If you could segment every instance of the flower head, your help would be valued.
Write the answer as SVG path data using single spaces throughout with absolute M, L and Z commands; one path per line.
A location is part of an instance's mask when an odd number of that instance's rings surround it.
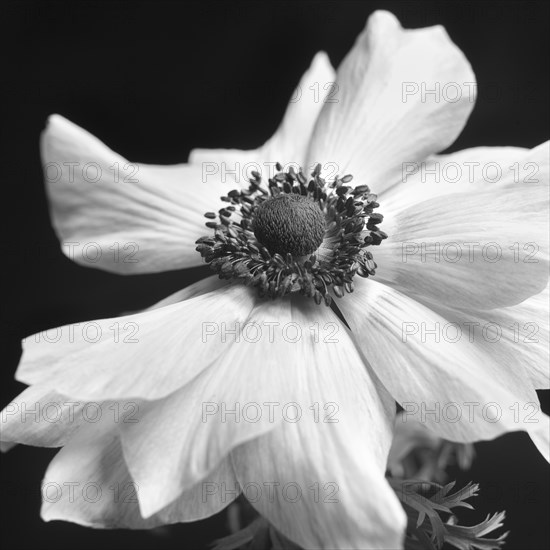
M 372 212 L 379 205 L 367 185 L 352 187 L 345 185 L 352 180 L 351 174 L 327 184 L 320 176 L 321 165 L 317 165 L 309 182 L 301 171 L 278 172 L 269 182 L 268 189 L 261 187 L 261 176 L 255 171 L 248 189 L 230 191 L 222 200 L 232 204 L 219 210 L 219 223 L 210 220 L 206 225 L 215 230 L 214 236 L 199 238 L 197 249 L 221 278 L 238 279 L 249 285 L 259 287 L 260 296 L 281 297 L 294 291 L 312 297 L 318 305 L 323 299 L 327 305 L 331 304 L 331 291 L 341 298 L 345 290 L 351 293 L 353 289 L 353 277 L 357 274 L 364 277 L 375 274 L 376 265 L 367 247 L 379 244 L 388 236 L 377 228 L 383 217 Z M 216 213 L 207 213 L 206 218 L 216 218 Z
M 338 102 L 291 102 L 275 135 L 257 150 L 194 150 L 187 164 L 172 166 L 139 165 L 138 180 L 112 182 L 110 166 L 127 167 L 129 163 L 87 132 L 57 114 L 50 117 L 41 145 L 53 223 L 67 253 L 80 263 L 91 265 L 77 248 L 91 242 L 106 252 L 113 243 L 137 243 L 138 262 L 116 261 L 112 254 L 99 254 L 92 266 L 121 274 L 158 272 L 202 265 L 205 259 L 221 277 L 208 277 L 141 313 L 96 321 L 97 338 L 63 326 L 55 345 L 37 335 L 26 340 L 17 378 L 30 386 L 7 409 L 2 441 L 61 447 L 44 478 L 62 489 L 58 500 L 44 499 L 42 517 L 105 527 L 143 527 L 204 518 L 222 509 L 241 492 L 288 539 L 306 548 L 402 548 L 407 517 L 384 476 L 393 435 L 396 401 L 404 408 L 404 419 L 417 419 L 440 438 L 463 443 L 493 438 L 512 430 L 527 430 L 542 452 L 548 451 L 548 417 L 539 413 L 537 424 L 514 412 L 539 401 L 534 388 L 548 387 L 545 317 L 548 286 L 548 143 L 531 150 L 516 148 L 477 148 L 445 156 L 436 155 L 456 140 L 474 105 L 475 78 L 466 59 L 441 27 L 405 31 L 391 13 L 376 12 L 335 74 L 326 54 L 318 54 L 298 86 L 305 90 L 313 82 L 337 82 Z M 426 182 L 420 169 L 473 160 L 477 162 L 536 162 L 540 168 L 537 183 L 515 183 L 511 174 L 490 186 L 466 175 L 453 182 Z M 234 173 L 231 184 L 204 168 L 237 162 L 262 166 L 291 161 L 304 168 L 265 174 L 250 172 L 244 184 Z M 135 499 L 106 499 L 94 505 L 63 483 L 67 481 L 124 487 L 135 484 Z M 460 83 L 457 101 L 438 101 L 403 92 L 409 83 L 437 84 Z M 519 343 L 513 331 L 492 342 L 482 336 L 487 324 L 517 325 L 523 339 L 530 321 L 540 327 L 540 339 L 531 346 Z M 57 403 L 63 413 L 57 422 L 24 423 L 16 412 L 27 403 Z M 98 165 L 103 176 L 90 183 L 83 171 L 62 170 L 74 162 Z M 457 261 L 438 261 L 433 252 L 458 245 L 464 253 Z M 138 327 L 137 342 L 113 338 L 113 327 Z M 517 261 L 517 251 L 536 242 L 537 262 Z M 483 243 L 499 244 L 499 262 L 483 261 Z M 447 326 L 472 329 L 459 339 L 441 336 Z M 94 403 L 105 413 L 92 424 L 83 412 Z M 121 408 L 133 414 L 126 423 L 113 416 Z M 384 232 L 379 229 L 378 203 L 383 204 Z M 290 486 L 300 489 L 300 498 L 280 490 Z M 337 174 L 326 174 L 327 162 L 338 166 Z M 52 178 L 50 167 L 62 171 Z

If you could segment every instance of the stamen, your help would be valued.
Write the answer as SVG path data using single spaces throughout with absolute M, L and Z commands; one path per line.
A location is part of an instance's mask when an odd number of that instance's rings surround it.
M 297 173 L 291 168 L 286 172 L 281 171 L 281 165 L 277 163 L 278 173 L 268 181 L 268 189 L 262 187 L 261 176 L 253 171 L 248 189 L 230 191 L 222 200 L 227 205 L 216 214 L 208 211 L 206 226 L 214 230 L 214 235 L 203 237 L 197 241 L 197 250 L 220 278 L 238 278 L 248 285 L 258 287 L 261 296 L 280 297 L 292 292 L 298 292 L 314 299 L 318 305 L 324 300 L 329 306 L 333 296 L 343 297 L 346 292 L 353 292 L 353 278 L 356 274 L 363 277 L 375 274 L 376 265 L 367 247 L 379 244 L 388 236 L 377 228 L 383 216 L 372 211 L 379 206 L 368 186 L 362 185 L 355 188 L 345 185 L 353 180 L 350 174 L 328 183 L 320 176 L 320 164 L 314 168 L 309 183 L 301 170 Z M 219 222 L 213 221 L 218 216 Z

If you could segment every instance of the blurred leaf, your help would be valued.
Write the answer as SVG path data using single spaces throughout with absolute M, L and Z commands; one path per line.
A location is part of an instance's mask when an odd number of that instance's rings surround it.
M 484 521 L 474 526 L 461 526 L 456 523 L 457 519 L 453 512 L 454 508 L 474 508 L 466 500 L 477 495 L 479 491 L 479 485 L 471 482 L 461 489 L 451 492 L 455 485 L 454 481 L 443 486 L 432 482 L 388 478 L 389 482 L 401 502 L 408 517 L 408 523 L 405 544 L 406 550 L 441 550 L 444 544 L 448 544 L 460 550 L 497 550 L 502 546 L 508 534 L 507 532 L 497 538 L 485 538 L 485 536 L 503 525 L 504 512 L 488 515 Z M 443 513 L 449 516 L 446 521 L 442 518 Z

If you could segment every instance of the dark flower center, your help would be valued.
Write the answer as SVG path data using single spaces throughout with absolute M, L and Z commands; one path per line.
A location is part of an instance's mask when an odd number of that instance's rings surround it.
M 214 232 L 198 240 L 196 249 L 220 278 L 239 280 L 258 289 L 260 295 L 275 298 L 296 292 L 314 299 L 316 303 L 330 305 L 334 296 L 341 298 L 354 290 L 353 278 L 357 275 L 366 277 L 374 275 L 376 266 L 371 252 L 367 248 L 380 244 L 388 236 L 378 228 L 384 216 L 373 212 L 379 205 L 367 185 L 347 186 L 353 176 L 347 175 L 327 182 L 320 176 L 321 166 L 317 165 L 308 181 L 302 171 L 296 172 L 291 168 L 285 173 L 277 163 L 278 173 L 263 186 L 260 173 L 252 172 L 249 188 L 232 190 L 220 199 L 226 204 L 217 212 L 208 212 L 204 215 L 209 220 L 205 225 Z
M 319 207 L 319 203 L 308 197 L 296 194 L 282 194 L 276 197 L 271 198 L 260 204 L 256 211 L 254 222 L 254 234 L 258 240 L 262 244 L 273 254 L 278 253 L 282 255 L 289 253 L 298 257 L 308 255 L 316 251 L 323 241 L 325 233 L 325 216 Z

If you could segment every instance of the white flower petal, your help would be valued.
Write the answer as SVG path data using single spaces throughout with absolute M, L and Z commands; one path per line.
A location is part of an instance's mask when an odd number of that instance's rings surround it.
M 207 476 L 233 448 L 273 429 L 281 420 L 280 409 L 285 403 L 299 400 L 301 379 L 299 364 L 312 365 L 313 358 L 302 338 L 310 338 L 310 326 L 300 322 L 292 328 L 291 301 L 288 297 L 277 301 L 260 301 L 244 323 L 215 323 L 209 328 L 206 340 L 220 340 L 225 349 L 218 359 L 181 389 L 162 400 L 140 406 L 139 422 L 121 425 L 122 442 L 126 459 L 133 477 L 142 489 L 142 512 L 147 516 L 155 513 L 183 491 Z M 311 327 L 319 312 L 316 306 L 311 312 Z M 294 330 L 300 330 L 301 338 L 295 342 L 287 340 L 294 339 Z M 280 411 L 270 410 L 266 403 L 277 403 Z M 302 404 L 302 408 L 307 409 L 312 403 Z M 159 448 L 164 449 L 161 457 L 158 453 Z
M 368 184 L 375 193 L 380 193 L 400 180 L 402 162 L 418 162 L 450 145 L 460 133 L 474 105 L 475 77 L 467 60 L 441 26 L 405 31 L 393 15 L 384 11 L 378 11 L 369 17 L 366 27 L 337 71 L 337 102 L 324 104 L 315 127 L 308 155 L 308 162 L 335 162 L 340 175 L 352 173 L 356 184 Z M 430 95 L 427 90 L 437 90 Z
M 382 382 L 394 397 L 404 407 L 403 422 L 411 418 L 419 420 L 445 439 L 461 442 L 492 439 L 506 432 L 521 430 L 534 433 L 542 423 L 538 397 L 523 369 L 507 369 L 499 364 L 498 357 L 494 357 L 483 348 L 470 341 L 467 334 L 457 340 L 455 331 L 446 329 L 448 322 L 444 317 L 393 289 L 369 279 L 358 282 L 353 296 L 340 302 L 339 306 L 354 334 L 356 342 Z
M 283 165 L 293 162 L 302 167 L 306 159 L 306 152 L 316 119 L 323 105 L 322 99 L 312 93 L 311 86 L 319 85 L 324 98 L 327 88 L 335 81 L 335 73 L 326 53 L 320 51 L 314 58 L 309 69 L 303 75 L 290 101 L 281 124 L 273 136 L 262 146 L 257 149 L 245 151 L 234 149 L 195 149 L 190 153 L 189 163 L 201 165 L 212 181 L 217 177 L 228 177 L 238 184 L 247 185 L 246 179 L 252 169 L 260 172 L 264 178 L 271 177 L 274 163 L 279 162 Z M 231 174 L 236 168 L 237 174 Z
M 79 400 L 96 400 L 134 398 L 152 400 L 166 396 L 186 384 L 227 350 L 227 345 L 216 339 L 205 339 L 204 332 L 208 323 L 232 325 L 236 322 L 245 322 L 257 299 L 251 289 L 242 285 L 230 285 L 172 305 L 131 315 L 57 328 L 58 341 L 52 342 L 56 337 L 49 331 L 48 342 L 42 333 L 27 338 L 23 346 L 23 355 L 16 374 L 17 379 L 27 384 L 43 384 L 60 393 Z
M 200 167 L 188 165 L 160 166 L 131 163 L 110 149 L 91 134 L 59 115 L 51 115 L 41 139 L 41 153 L 53 225 L 61 241 L 63 252 L 79 264 L 122 274 L 136 274 L 171 270 L 201 265 L 201 257 L 195 250 L 195 240 L 212 231 L 205 227 L 204 212 L 218 210 L 224 204 L 218 199 L 231 188 L 215 181 L 203 186 Z
M 514 305 L 544 290 L 548 280 L 548 256 L 549 222 L 548 192 L 546 185 L 522 185 L 510 184 L 488 192 L 448 194 L 415 204 L 384 219 L 383 230 L 390 236 L 373 252 L 378 268 L 376 274 L 377 279 L 423 302 L 465 309 L 489 309 Z
M 445 155 L 434 155 L 422 162 L 404 163 L 400 182 L 379 196 L 382 212 L 387 216 L 394 212 L 398 212 L 427 199 L 460 192 L 476 192 L 497 190 L 509 184 L 534 185 L 546 185 L 549 178 L 548 159 L 550 155 L 549 147 L 550 142 L 545 142 L 532 149 L 516 147 L 476 147 Z
M 202 483 L 184 493 L 174 502 L 153 516 L 144 519 L 140 513 L 141 491 L 139 484 L 132 480 L 125 463 L 115 424 L 105 418 L 96 424 L 86 424 L 72 441 L 57 454 L 50 464 L 44 478 L 42 488 L 43 503 L 41 513 L 44 521 L 59 520 L 70 521 L 86 526 L 100 528 L 115 528 L 148 529 L 156 526 L 179 522 L 195 521 L 214 515 L 230 503 L 230 495 L 212 494 L 208 499 L 204 498 Z M 210 477 L 216 485 L 231 484 L 234 477 L 229 461 L 224 461 Z
M 297 400 L 301 405 L 301 417 L 294 423 L 294 412 L 272 431 L 237 448 L 232 454 L 235 470 L 244 494 L 256 509 L 288 538 L 305 548 L 401 548 L 406 520 L 404 512 L 384 478 L 387 456 L 391 442 L 395 404 L 376 378 L 363 363 L 346 331 L 330 310 L 306 303 L 292 309 L 292 321 L 302 328 L 303 342 L 296 350 L 288 375 L 294 388 L 287 401 Z M 315 406 L 321 415 L 315 416 Z
M 270 340 L 268 331 L 260 331 L 260 338 L 256 340 L 257 330 L 244 328 L 254 324 L 265 329 L 267 323 L 287 317 L 290 307 L 288 299 L 274 302 L 261 302 L 250 314 L 245 322 L 230 323 L 226 321 L 212 324 L 206 339 L 220 342 L 224 350 L 218 359 L 186 385 L 161 401 L 145 404 L 140 408 L 139 422 L 120 425 L 124 453 L 131 473 L 142 489 L 141 509 L 145 517 L 153 514 L 177 497 L 180 493 L 207 477 L 231 450 L 238 445 L 273 429 L 278 422 L 265 409 L 264 403 L 281 402 L 292 393 L 292 381 L 288 360 L 291 349 L 296 347 Z
M 276 132 L 261 149 L 262 157 L 266 160 L 283 164 L 294 162 L 306 169 L 303 165 L 306 159 L 307 148 L 318 116 L 326 98 L 327 92 L 334 83 L 336 78 L 335 72 L 326 53 L 320 51 L 314 58 L 310 67 L 303 76 L 296 89 L 286 111 L 282 122 Z M 312 89 L 313 86 L 319 86 L 320 94 L 318 98 Z
M 550 389 L 549 323 L 549 286 L 547 285 L 544 291 L 531 297 L 517 305 L 488 311 L 470 311 L 452 310 L 434 307 L 434 310 L 444 316 L 448 322 L 453 323 L 468 334 L 468 338 L 498 360 L 502 367 L 511 370 L 524 371 L 525 375 L 531 379 L 534 389 Z
M 19 396 L 5 406 L 1 414 L 2 429 L 0 435 L 0 450 L 6 451 L 17 443 L 47 447 L 59 447 L 65 445 L 70 439 L 76 429 L 80 427 L 86 407 L 91 407 L 91 415 L 95 414 L 95 404 L 61 395 L 51 390 L 51 386 L 47 382 L 41 385 L 33 385 L 24 390 Z M 181 302 L 225 287 L 230 283 L 214 276 L 202 280 L 181 290 L 153 305 L 148 309 L 156 309 Z M 44 342 L 54 346 L 57 335 L 50 337 L 47 331 L 41 334 L 42 339 L 49 338 Z M 108 410 L 109 405 L 101 403 L 102 410 Z M 126 407 L 124 403 L 118 402 L 118 407 Z
M 216 388 L 223 385 L 224 380 L 216 377 L 212 370 L 208 370 L 183 388 L 158 401 L 140 403 L 135 423 L 120 423 L 119 428 L 123 452 L 130 474 L 140 488 L 140 509 L 143 517 L 151 517 L 177 500 L 183 493 L 191 491 L 220 495 L 221 487 L 217 481 L 220 476 L 220 469 L 225 472 L 223 478 L 229 491 L 237 486 L 231 467 L 227 472 L 227 455 L 232 446 L 268 430 L 274 426 L 229 423 L 220 425 L 206 416 L 204 405 L 213 399 L 209 397 L 214 391 L 206 385 L 210 383 Z
M 0 438 L 2 445 L 2 450 L 7 450 L 11 442 L 43 447 L 60 447 L 66 444 L 79 426 L 83 408 L 85 403 L 72 400 L 53 391 L 47 385 L 35 385 L 27 388 L 11 402 L 6 405 L 0 414 L 1 426 Z
M 517 147 L 476 147 L 445 155 L 433 155 L 421 162 L 403 163 L 402 176 L 397 184 L 378 196 L 383 212 L 397 212 L 427 199 L 459 192 L 475 192 L 494 189 L 503 185 L 514 183 L 514 176 L 519 180 L 520 174 L 527 172 L 519 163 L 525 163 L 532 152 L 528 149 Z M 518 163 L 516 174 L 510 167 Z
M 220 289 L 222 289 L 234 283 L 231 280 L 219 279 L 217 275 L 214 275 L 200 280 L 170 295 L 149 307 L 148 310 L 157 309 L 181 302 Z

